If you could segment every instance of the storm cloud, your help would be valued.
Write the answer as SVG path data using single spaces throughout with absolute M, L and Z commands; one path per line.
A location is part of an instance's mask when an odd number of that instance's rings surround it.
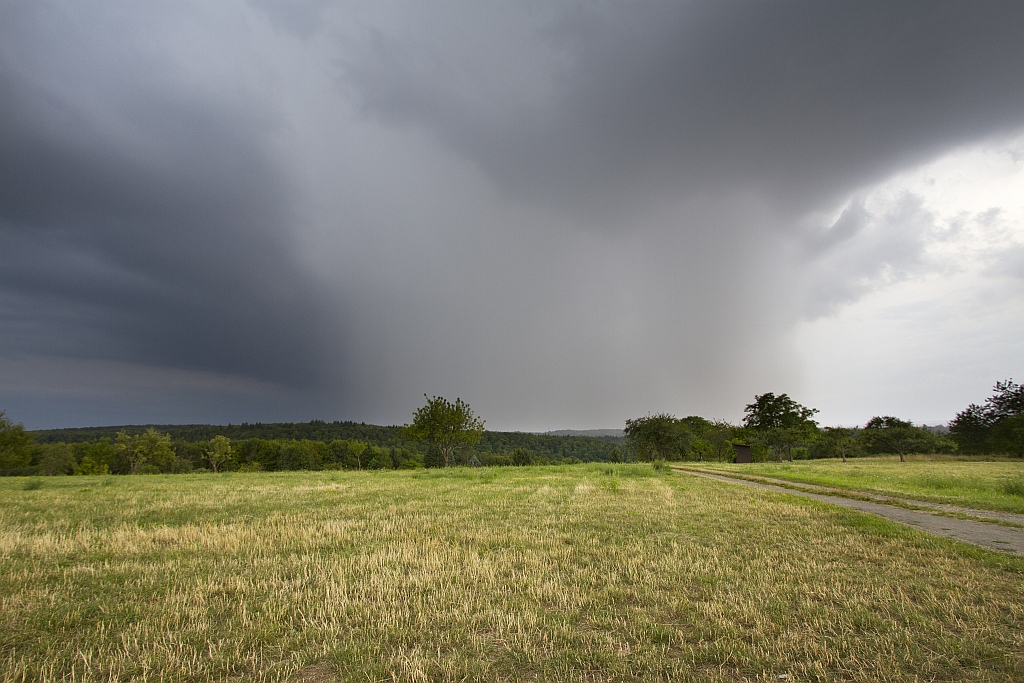
M 1016 140 L 1024 129 L 1024 8 L 1018 3 L 511 3 L 238 2 L 151 7 L 125 2 L 3 4 L 0 16 L 0 407 L 29 426 L 165 421 L 352 419 L 401 424 L 427 393 L 466 398 L 493 428 L 604 427 L 652 410 L 734 418 L 756 391 L 799 392 L 809 379 L 793 331 L 904 280 L 957 269 L 931 254 L 963 224 L 993 233 L 998 206 L 950 222 L 910 189 L 883 198 L 871 188 L 967 146 Z M 1019 229 L 1013 224 L 987 267 L 1008 282 L 1019 280 Z M 950 392 L 992 384 L 988 366 L 952 385 Z M 1008 284 L 998 291 L 1019 311 L 1021 292 Z M 917 418 L 911 395 L 900 413 Z

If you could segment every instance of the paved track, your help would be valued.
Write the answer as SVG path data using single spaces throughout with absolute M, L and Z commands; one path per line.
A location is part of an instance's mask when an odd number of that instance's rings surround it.
M 879 503 L 795 490 L 778 486 L 686 469 L 676 469 L 687 474 L 730 483 L 802 497 L 878 515 L 941 536 L 985 547 L 1024 555 L 1024 529 L 937 515 Z

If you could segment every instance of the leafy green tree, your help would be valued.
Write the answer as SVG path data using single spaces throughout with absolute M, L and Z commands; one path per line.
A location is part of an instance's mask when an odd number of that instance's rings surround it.
M 992 429 L 991 442 L 995 449 L 1020 457 L 1024 457 L 1024 415 L 1011 415 L 997 422 Z
M 349 452 L 356 462 L 356 469 L 363 469 L 363 455 L 371 447 L 368 443 L 351 439 L 348 443 L 348 448 Z
M 141 471 L 159 471 L 172 465 L 175 458 L 170 435 L 157 432 L 155 428 L 150 427 L 143 434 L 129 435 L 124 431 L 119 432 L 114 442 L 114 446 L 122 460 L 126 463 L 129 474 L 135 474 Z
M 1011 379 L 996 383 L 993 395 L 986 402 L 986 406 L 992 418 L 996 421 L 1012 416 L 1024 414 L 1024 385 L 1018 384 Z
M 66 475 L 73 474 L 76 470 L 76 461 L 72 446 L 62 443 L 37 446 L 38 452 L 38 473 L 48 476 Z
M 1012 437 L 1007 436 L 1013 432 L 1013 418 L 1024 415 L 1024 386 L 1010 379 L 996 383 L 992 394 L 983 405 L 972 404 L 956 415 L 949 425 L 951 438 L 957 443 L 961 451 L 969 453 L 983 453 L 995 450 L 1006 450 L 1010 452 L 1019 452 Z M 1001 427 L 1005 421 L 1010 421 L 1011 426 Z
M 745 406 L 744 426 L 757 430 L 803 426 L 809 423 L 816 424 L 813 417 L 819 410 L 806 407 L 796 402 L 784 393 L 777 396 L 769 392 L 761 395 L 756 395 L 753 403 Z
M 96 459 L 90 455 L 85 455 L 75 469 L 73 474 L 80 475 L 104 475 L 110 473 L 109 467 L 107 463 Z
M 443 461 L 444 467 L 450 466 L 452 458 L 459 450 L 473 446 L 480 440 L 484 430 L 484 421 L 475 416 L 468 404 L 457 398 L 454 403 L 437 396 L 431 398 L 424 395 L 427 400 L 427 404 L 416 411 L 411 425 L 406 425 L 405 430 L 409 437 L 426 443 L 439 453 Z
M 901 462 L 905 462 L 905 453 L 946 452 L 956 447 L 954 443 L 925 429 L 914 426 L 911 422 L 898 419 L 892 416 L 877 416 L 870 419 L 860 433 L 859 439 L 863 441 L 866 449 L 875 453 L 898 453 Z
M 825 427 L 821 432 L 815 446 L 815 452 L 825 457 L 840 457 L 845 464 L 848 455 L 856 449 L 857 445 L 855 438 L 857 433 L 856 429 L 841 427 Z
M 625 424 L 625 433 L 628 444 L 638 460 L 662 461 L 684 457 L 691 447 L 693 437 L 685 428 L 682 422 L 670 414 L 663 413 L 629 420 Z
M 32 449 L 33 441 L 32 436 L 25 431 L 22 423 L 15 423 L 6 416 L 5 412 L 0 411 L 0 472 L 12 473 L 30 466 L 32 457 Z
M 965 453 L 975 454 L 988 452 L 992 421 L 985 408 L 976 404 L 971 404 L 964 410 L 958 413 L 949 425 L 950 437 L 958 444 L 959 450 Z
M 324 443 L 306 439 L 285 441 L 281 444 L 278 459 L 278 469 L 285 470 L 317 470 L 322 468 L 327 447 Z
M 533 455 L 529 450 L 520 447 L 513 450 L 510 455 L 511 461 L 514 466 L 527 466 L 532 464 L 533 460 Z
M 704 437 L 717 461 L 726 461 L 733 452 L 732 444 L 733 446 L 732 438 L 734 429 L 729 423 L 723 420 L 713 420 Z
M 754 402 L 745 406 L 744 426 L 753 431 L 755 438 L 776 455 L 777 460 L 781 462 L 783 453 L 787 454 L 790 461 L 793 460 L 793 449 L 808 444 L 818 432 L 817 423 L 812 417 L 819 411 L 799 404 L 784 393 L 777 396 L 770 392 L 755 396 Z
M 118 460 L 118 454 L 110 439 L 105 436 L 95 441 L 75 444 L 75 455 L 79 462 L 74 474 L 109 474 Z
M 206 451 L 206 457 L 213 472 L 217 472 L 219 468 L 229 464 L 234 458 L 234 451 L 230 439 L 222 435 L 217 435 L 210 440 L 210 444 Z

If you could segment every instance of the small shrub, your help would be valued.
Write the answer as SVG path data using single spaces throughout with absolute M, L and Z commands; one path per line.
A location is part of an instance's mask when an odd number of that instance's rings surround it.
M 666 472 L 670 471 L 670 467 L 665 460 L 654 460 L 652 463 L 652 467 L 654 471 L 659 472 Z
M 263 471 L 263 467 L 261 463 L 257 462 L 253 462 L 249 463 L 244 463 L 240 465 L 237 469 L 238 472 L 246 473 L 247 472 L 259 472 Z
M 43 484 L 42 480 L 36 479 L 29 479 L 24 482 L 21 489 L 28 491 L 33 490 L 37 490 L 41 488 Z
M 524 448 L 517 448 L 511 453 L 510 457 L 511 463 L 515 466 L 528 466 L 532 464 L 534 459 L 531 452 Z

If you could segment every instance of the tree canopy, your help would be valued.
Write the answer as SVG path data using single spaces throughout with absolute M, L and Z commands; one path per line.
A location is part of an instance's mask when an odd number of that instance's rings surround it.
M 777 396 L 771 392 L 760 395 L 756 395 L 753 403 L 746 405 L 744 409 L 745 415 L 743 422 L 744 426 L 757 430 L 762 430 L 799 427 L 810 424 L 816 426 L 813 417 L 819 410 L 801 405 L 784 393 Z
M 0 410 L 0 473 L 14 473 L 30 465 L 33 440 L 30 434 L 26 433 L 22 424 L 13 422 L 4 412 Z
M 914 425 L 910 422 L 891 416 L 877 416 L 870 419 L 862 430 L 859 438 L 868 452 L 881 453 L 898 453 L 901 462 L 905 462 L 905 455 L 909 453 L 936 452 L 947 452 L 956 448 L 955 444 L 947 439 L 926 429 Z
M 457 397 L 454 403 L 438 396 L 431 398 L 424 394 L 427 403 L 415 412 L 412 424 L 406 426 L 406 433 L 412 438 L 422 441 L 435 449 L 441 456 L 445 467 L 450 466 L 452 456 L 460 449 L 472 446 L 480 440 L 484 430 L 484 421 L 474 415 L 469 405 Z
M 1024 457 L 1024 386 L 1009 379 L 995 383 L 992 394 L 982 405 L 972 404 L 957 414 L 950 424 L 950 436 L 958 445 L 960 450 L 966 453 L 980 453 L 996 451 L 1003 451 Z
M 804 446 L 809 443 L 818 430 L 817 422 L 812 418 L 819 410 L 801 405 L 784 393 L 777 396 L 771 392 L 756 396 L 754 402 L 745 406 L 744 426 L 751 430 L 753 438 L 775 454 L 777 459 L 781 462 L 783 453 L 788 454 L 789 459 L 793 460 L 793 448 Z
M 628 419 L 625 424 L 625 432 L 627 441 L 638 460 L 664 460 L 675 459 L 684 456 L 689 446 L 690 435 L 683 422 L 669 414 L 661 413 L 640 418 Z

